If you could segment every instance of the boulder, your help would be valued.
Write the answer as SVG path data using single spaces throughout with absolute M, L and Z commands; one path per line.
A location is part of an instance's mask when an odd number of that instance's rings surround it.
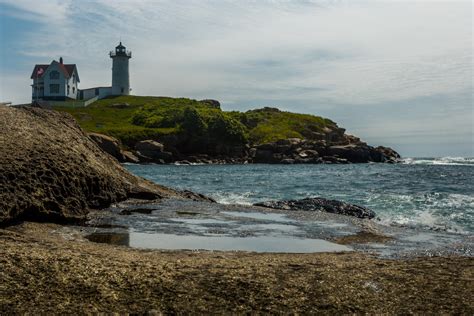
M 256 148 L 250 148 L 249 151 L 249 157 L 254 158 L 256 154 L 257 150 Z
M 396 151 L 391 148 L 382 146 L 377 146 L 379 147 L 374 148 L 374 156 L 378 156 L 379 160 L 375 160 L 373 161 L 382 162 L 394 163 L 400 161 L 401 157 Z
M 292 148 L 291 145 L 277 145 L 275 149 L 275 152 L 282 153 L 288 153 L 290 152 Z
M 147 161 L 159 162 L 161 159 L 165 162 L 171 162 L 173 158 L 173 154 L 170 152 L 164 151 L 164 145 L 156 141 L 152 140 L 144 140 L 136 143 L 135 147 L 137 154 L 142 160 Z
M 139 163 L 140 161 L 138 157 L 131 152 L 129 151 L 122 151 L 123 159 L 124 157 L 124 162 L 135 163 Z
M 364 163 L 372 161 L 371 156 L 371 152 L 370 147 L 366 146 L 362 146 L 351 144 L 352 145 L 338 146 L 332 146 L 328 148 L 328 154 L 332 156 L 337 156 L 351 162 L 356 163 Z
M 149 154 L 150 158 L 154 153 L 159 152 L 163 152 L 164 148 L 164 145 L 156 141 L 152 140 L 144 140 L 136 143 L 135 148 L 138 151 L 143 155 Z
M 277 145 L 275 144 L 277 143 L 266 143 L 256 146 L 257 151 L 258 150 L 260 150 L 273 151 L 271 152 L 275 151 Z
M 319 153 L 315 150 L 314 150 L 306 149 L 308 150 L 303 150 L 298 153 L 298 156 L 302 158 L 315 158 L 319 157 Z
M 98 147 L 94 141 L 84 133 L 73 118 L 68 114 L 44 109 L 28 107 L 18 108 L 0 106 L 0 199 L 0 225 L 22 220 L 65 222 L 83 220 L 90 209 L 99 209 L 128 198 L 155 199 L 166 197 L 190 197 L 194 199 L 202 198 L 197 195 L 191 197 L 190 192 L 182 193 L 153 183 L 133 175 L 126 170 L 113 158 Z
M 271 161 L 273 161 L 273 151 L 269 150 L 266 150 L 257 148 L 256 152 L 254 158 L 253 156 L 254 162 L 261 163 L 267 163 Z
M 293 200 L 271 201 L 256 203 L 255 206 L 258 206 L 275 209 L 290 210 L 315 211 L 321 211 L 345 215 L 371 219 L 375 217 L 375 212 L 367 208 L 343 202 L 335 200 L 331 200 L 317 197 L 318 198 L 307 198 L 299 200 Z
M 118 160 L 118 161 L 123 162 L 125 161 L 125 157 L 122 153 L 120 143 L 117 139 L 110 136 L 105 135 L 97 133 L 88 133 L 88 136 L 103 150 Z

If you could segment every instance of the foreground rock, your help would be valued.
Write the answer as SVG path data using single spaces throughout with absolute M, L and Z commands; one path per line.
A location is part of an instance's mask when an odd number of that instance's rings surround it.
M 155 184 L 130 174 L 114 159 L 98 147 L 80 128 L 72 117 L 67 114 L 38 108 L 14 108 L 0 106 L 0 199 L 0 225 L 17 220 L 56 221 L 76 220 L 83 218 L 89 210 L 107 207 L 112 203 L 130 198 L 149 199 L 158 199 L 171 196 L 192 198 L 201 200 L 206 198 L 200 196 L 178 192 Z
M 299 200 L 290 200 L 274 201 L 260 202 L 253 205 L 269 208 L 287 210 L 319 211 L 323 211 L 333 213 L 371 219 L 375 217 L 375 213 L 371 210 L 363 207 L 339 201 L 320 198 L 307 198 Z
M 73 230 L 52 224 L 26 223 L 0 230 L 0 315 L 125 314 L 152 315 L 165 314 L 220 314 L 277 314 L 325 315 L 366 314 L 373 315 L 410 314 L 474 315 L 474 300 L 472 288 L 474 273 L 472 257 L 425 257 L 408 260 L 389 260 L 355 252 L 302 254 L 192 251 L 159 251 L 141 250 L 84 241 Z

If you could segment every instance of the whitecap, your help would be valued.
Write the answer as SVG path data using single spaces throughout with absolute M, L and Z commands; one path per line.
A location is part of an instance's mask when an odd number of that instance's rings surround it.
M 234 204 L 251 205 L 255 202 L 253 196 L 254 194 L 251 192 L 243 192 L 239 193 L 229 192 L 216 192 L 210 195 L 219 203 L 224 204 Z
M 470 166 L 474 166 L 474 157 L 454 157 L 446 156 L 448 157 L 432 158 L 406 158 L 401 161 L 405 164 L 416 165 L 457 165 Z

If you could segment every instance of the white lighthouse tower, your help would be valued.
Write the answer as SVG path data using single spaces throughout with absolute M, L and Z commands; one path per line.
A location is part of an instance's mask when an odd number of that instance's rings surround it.
M 126 50 L 126 49 L 121 42 L 115 49 L 115 51 L 110 51 L 110 56 L 113 60 L 112 73 L 112 95 L 130 95 L 130 88 L 129 65 L 129 60 L 131 57 L 131 52 Z

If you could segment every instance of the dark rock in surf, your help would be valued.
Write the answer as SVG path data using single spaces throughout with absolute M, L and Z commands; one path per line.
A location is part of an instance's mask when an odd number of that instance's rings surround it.
M 335 200 L 331 200 L 322 198 L 307 198 L 299 200 L 290 200 L 274 201 L 260 202 L 253 205 L 269 208 L 287 210 L 317 211 L 321 211 L 345 215 L 371 219 L 375 217 L 375 212 L 367 208 L 343 202 Z

